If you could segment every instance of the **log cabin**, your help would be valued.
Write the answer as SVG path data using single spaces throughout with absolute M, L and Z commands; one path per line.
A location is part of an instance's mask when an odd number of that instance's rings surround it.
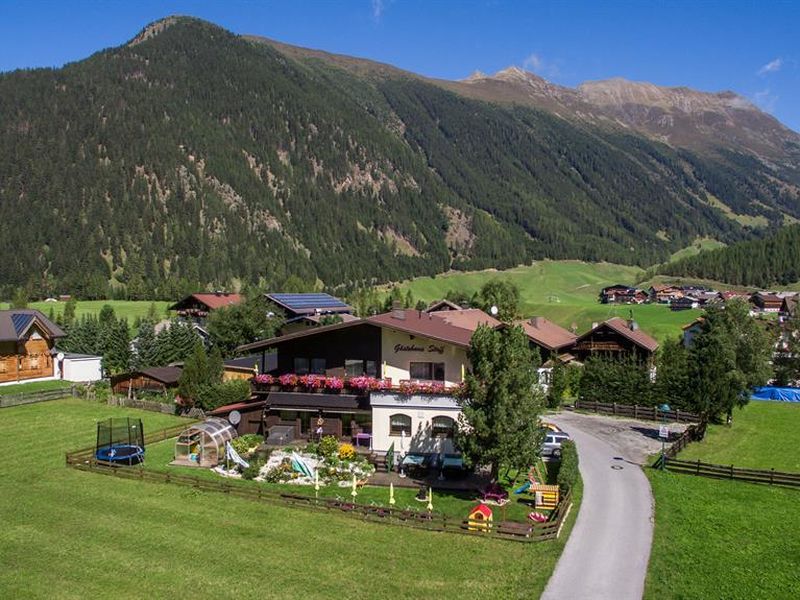
M 55 374 L 54 356 L 56 340 L 66 335 L 63 330 L 48 319 L 39 311 L 31 309 L 0 310 L 0 384 L 37 379 L 53 378 Z
M 602 355 L 618 357 L 627 356 L 633 356 L 642 361 L 651 362 L 658 347 L 658 342 L 640 329 L 635 321 L 627 321 L 619 317 L 615 317 L 593 326 L 591 330 L 578 337 L 573 348 L 572 352 L 581 362 L 593 355 Z

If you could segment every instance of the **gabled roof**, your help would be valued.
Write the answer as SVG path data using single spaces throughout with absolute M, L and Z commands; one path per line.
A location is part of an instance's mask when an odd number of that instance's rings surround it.
M 139 374 L 164 384 L 165 385 L 177 385 L 183 370 L 182 366 L 169 366 L 167 367 L 156 367 L 145 369 L 132 373 L 132 375 Z
M 703 324 L 705 320 L 705 318 L 703 317 L 697 317 L 696 319 L 687 324 L 683 326 L 682 325 L 682 330 L 687 330 L 695 326 L 698 326 Z
M 431 304 L 423 312 L 432 312 L 452 310 L 462 310 L 461 306 L 453 302 L 446 299 L 442 299 Z
M 560 349 L 574 344 L 577 336 L 571 332 L 557 325 L 551 321 L 543 317 L 534 317 L 525 321 L 518 321 L 514 324 L 521 326 L 531 341 L 552 351 Z
M 607 327 L 626 338 L 638 346 L 650 352 L 655 352 L 659 345 L 657 341 L 647 334 L 638 329 L 632 330 L 627 321 L 618 317 L 614 317 L 603 322 L 577 338 L 578 342 L 599 329 Z
M 33 309 L 11 309 L 9 310 L 0 310 L 0 341 L 19 341 L 25 338 L 33 325 L 36 324 L 44 335 L 51 339 L 65 337 L 66 333 L 59 327 L 43 315 L 40 311 Z
M 285 324 L 294 323 L 300 321 L 308 321 L 319 325 L 324 318 L 333 316 L 338 317 L 344 322 L 348 322 L 360 320 L 358 317 L 349 313 L 336 313 L 332 314 L 306 314 L 285 320 Z
M 170 310 L 180 310 L 195 301 L 204 305 L 210 310 L 238 304 L 243 300 L 242 294 L 223 292 L 214 292 L 212 293 L 196 293 L 190 295 L 169 307 Z
M 604 293 L 608 291 L 608 290 L 621 289 L 632 293 L 638 290 L 634 287 L 630 286 L 626 284 L 615 284 L 613 285 L 607 286 L 601 289 L 601 292 Z
M 781 303 L 783 299 L 773 293 L 760 291 L 753 294 L 751 298 L 759 298 L 762 300 L 768 302 Z
M 265 297 L 290 313 L 297 315 L 305 315 L 318 313 L 347 313 L 352 312 L 352 307 L 341 300 L 326 293 L 270 293 Z
M 239 352 L 265 349 L 287 341 L 326 333 L 346 328 L 362 326 L 373 326 L 383 328 L 388 328 L 466 348 L 470 342 L 472 335 L 479 325 L 486 324 L 495 328 L 502 323 L 478 309 L 467 309 L 430 313 L 409 309 L 400 309 L 363 319 L 314 328 L 256 342 L 238 347 Z

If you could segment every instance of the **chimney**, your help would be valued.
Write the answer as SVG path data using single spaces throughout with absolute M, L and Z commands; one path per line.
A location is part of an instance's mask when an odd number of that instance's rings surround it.
M 392 318 L 399 320 L 405 320 L 406 316 L 404 311 L 399 302 L 394 302 L 392 306 Z
M 541 317 L 539 316 L 533 316 L 529 321 L 529 323 L 534 327 L 538 329 L 541 323 Z
M 592 322 L 592 324 L 591 329 L 595 329 L 598 325 L 598 322 Z
M 639 327 L 638 323 L 634 320 L 632 319 L 628 321 L 628 326 L 631 331 L 636 331 L 640 328 Z

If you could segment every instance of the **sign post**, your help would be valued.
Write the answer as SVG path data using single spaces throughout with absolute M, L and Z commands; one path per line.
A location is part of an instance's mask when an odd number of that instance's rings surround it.
M 669 428 L 666 422 L 666 413 L 670 410 L 670 406 L 665 403 L 658 407 L 662 414 L 662 422 L 659 428 L 659 436 L 662 444 L 661 453 L 660 470 L 664 470 L 666 458 L 665 453 L 665 448 L 666 442 L 669 438 Z

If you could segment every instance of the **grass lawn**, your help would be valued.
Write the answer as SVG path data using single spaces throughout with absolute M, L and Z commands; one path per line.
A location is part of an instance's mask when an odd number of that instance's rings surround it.
M 76 316 L 80 317 L 85 314 L 98 314 L 104 305 L 108 304 L 113 307 L 117 318 L 127 318 L 131 326 L 137 317 L 143 318 L 147 315 L 150 305 L 155 304 L 159 318 L 167 318 L 167 308 L 174 302 L 160 301 L 134 301 L 112 300 L 94 300 L 90 301 L 76 301 Z M 28 307 L 41 311 L 46 317 L 53 310 L 55 316 L 63 313 L 66 302 L 31 302 Z M 0 303 L 0 309 L 9 307 L 7 303 Z
M 464 291 L 470 295 L 491 279 L 504 279 L 512 281 L 520 288 L 521 311 L 526 316 L 544 316 L 567 328 L 575 326 L 580 333 L 587 330 L 593 322 L 600 321 L 616 316 L 628 318 L 631 312 L 643 330 L 658 339 L 679 335 L 682 327 L 701 314 L 699 310 L 673 312 L 665 305 L 604 305 L 597 302 L 600 288 L 617 283 L 633 285 L 645 274 L 640 268 L 606 263 L 587 263 L 579 261 L 541 261 L 529 266 L 519 267 L 505 271 L 492 270 L 464 273 L 450 273 L 433 277 L 422 277 L 399 284 L 404 294 L 410 288 L 415 298 L 430 301 L 443 298 L 448 290 Z
M 0 395 L 6 395 L 24 393 L 28 393 L 61 389 L 69 389 L 74 383 L 60 380 L 43 381 L 0 386 Z
M 389 598 L 538 597 L 562 550 L 566 535 L 554 543 L 522 544 L 362 523 L 346 517 L 299 510 L 180 487 L 120 480 L 65 468 L 63 451 L 93 444 L 95 420 L 113 416 L 141 416 L 148 431 L 179 422 L 174 416 L 110 407 L 77 399 L 70 399 L 0 410 L 0 498 L 0 557 L 0 598 L 84 598 L 104 596 L 130 598 L 198 597 L 273 598 L 327 598 L 336 597 Z M 565 534 L 575 517 L 574 509 Z
M 734 412 L 732 427 L 721 425 L 710 425 L 706 437 L 702 442 L 690 444 L 678 457 L 682 460 L 700 460 L 704 462 L 750 468 L 775 469 L 779 471 L 800 472 L 800 449 L 797 444 L 800 439 L 800 405 L 787 403 L 760 401 L 751 401 L 747 406 Z M 800 493 L 796 498 L 800 504 Z
M 644 598 L 655 600 L 676 599 L 797 599 L 800 586 L 800 496 L 797 490 L 773 488 L 745 483 L 674 474 L 647 469 L 655 500 L 655 531 Z

